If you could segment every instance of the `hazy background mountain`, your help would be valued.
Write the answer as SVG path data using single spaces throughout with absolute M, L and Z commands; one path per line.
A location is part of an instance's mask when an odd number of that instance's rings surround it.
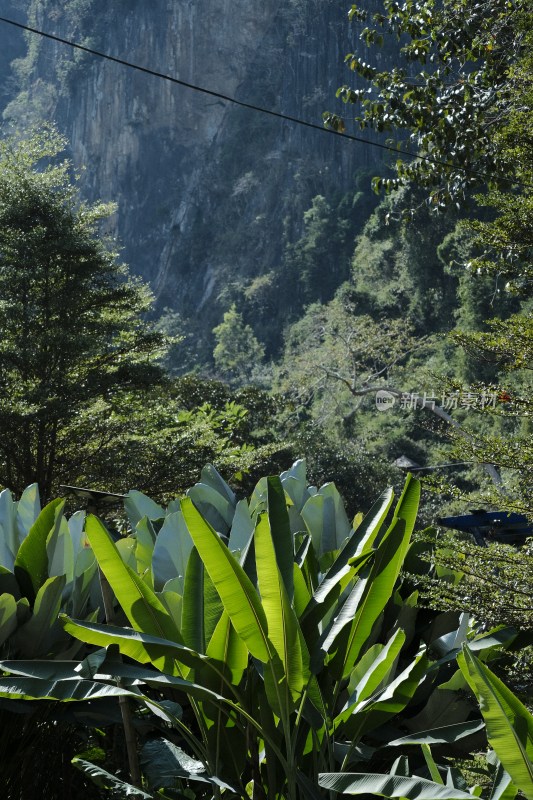
M 4 119 L 19 129 L 45 119 L 53 120 L 71 143 L 73 162 L 81 173 L 81 190 L 88 199 L 114 200 L 119 205 L 113 228 L 132 270 L 150 282 L 159 308 L 179 313 L 178 325 L 190 335 L 186 367 L 209 358 L 213 347 L 211 331 L 234 301 L 270 355 L 280 351 L 283 329 L 313 300 L 328 300 L 348 274 L 354 238 L 373 206 L 367 173 L 378 157 L 372 149 L 271 117 L 71 49 L 67 46 L 2 25 L 0 31 L 2 59 Z M 342 57 L 350 45 L 346 7 L 337 0 L 268 0 L 260 5 L 243 0 L 154 0 L 150 3 L 127 0 L 35 0 L 6 4 L 6 13 L 48 32 L 83 43 L 104 52 L 249 103 L 321 124 L 322 111 L 337 106 L 334 90 L 347 79 Z M 305 247 L 314 247 L 322 235 L 324 255 L 315 275 L 309 275 L 298 259 Z M 17 57 L 10 72 L 7 64 Z

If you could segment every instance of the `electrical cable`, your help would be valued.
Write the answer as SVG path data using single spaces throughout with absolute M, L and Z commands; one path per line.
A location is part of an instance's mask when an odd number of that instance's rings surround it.
M 29 26 L 4 17 L 0 17 L 0 22 L 13 26 L 25 31 L 59 43 L 103 59 L 157 78 L 247 109 L 264 114 L 327 134 L 338 136 L 345 139 L 374 147 L 414 159 L 419 159 L 440 166 L 456 169 L 464 173 L 488 180 L 486 174 L 458 165 L 451 165 L 447 162 L 422 154 L 412 152 L 336 130 L 292 116 L 237 99 L 231 96 L 200 86 L 125 60 Z M 522 183 L 502 176 L 494 176 L 501 180 L 518 185 L 525 186 Z

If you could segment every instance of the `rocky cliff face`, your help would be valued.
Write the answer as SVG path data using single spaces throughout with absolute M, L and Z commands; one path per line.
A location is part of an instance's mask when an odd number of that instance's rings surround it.
M 372 150 L 288 123 L 95 57 L 81 55 L 57 43 L 29 38 L 28 58 L 16 64 L 18 92 L 4 115 L 22 127 L 36 117 L 52 117 L 71 143 L 74 164 L 83 171 L 82 189 L 87 198 L 117 201 L 115 230 L 129 266 L 151 283 L 160 308 L 169 307 L 210 331 L 238 290 L 262 281 L 264 301 L 274 309 L 279 291 L 284 249 L 301 234 L 303 214 L 317 193 L 329 198 L 353 190 L 354 173 L 375 156 Z M 336 106 L 335 89 L 346 80 L 342 55 L 349 47 L 345 2 L 338 0 L 265 0 L 260 4 L 244 0 L 79 0 L 31 0 L 27 18 L 45 31 L 87 42 L 96 49 L 238 99 L 320 124 L 322 111 Z

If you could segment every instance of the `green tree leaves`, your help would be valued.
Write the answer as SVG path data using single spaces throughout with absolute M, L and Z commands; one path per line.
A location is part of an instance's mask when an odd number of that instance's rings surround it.
M 163 339 L 143 322 L 140 316 L 150 308 L 151 296 L 146 286 L 130 278 L 106 240 L 98 237 L 98 225 L 114 209 L 100 204 L 90 207 L 80 202 L 69 174 L 69 162 L 57 163 L 57 157 L 66 144 L 52 129 L 45 129 L 29 138 L 16 142 L 7 139 L 0 144 L 0 329 L 0 481 L 21 492 L 26 485 L 36 480 L 44 497 L 48 498 L 59 477 L 64 481 L 75 476 L 93 453 L 113 434 L 113 396 L 161 381 L 161 371 L 153 362 L 162 351 Z

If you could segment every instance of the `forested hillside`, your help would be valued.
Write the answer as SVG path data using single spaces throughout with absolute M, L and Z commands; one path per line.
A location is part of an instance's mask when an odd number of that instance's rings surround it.
M 147 800 L 333 800 L 344 795 L 409 800 L 533 800 L 533 400 L 533 15 L 530 0 L 368 0 L 345 8 L 335 0 L 144 0 L 4 0 L 0 17 L 0 749 L 3 797 L 13 800 L 136 798 Z
M 199 359 L 208 362 L 213 348 L 210 332 L 233 302 L 237 302 L 270 354 L 279 350 L 284 323 L 297 317 L 307 302 L 328 299 L 348 274 L 353 238 L 370 212 L 369 171 L 381 158 L 370 148 L 349 143 L 123 67 L 27 34 L 27 55 L 15 63 L 11 80 L 12 94 L 3 118 L 17 128 L 51 118 L 69 141 L 75 167 L 84 171 L 81 180 L 86 198 L 117 201 L 118 211 L 113 225 L 131 269 L 152 284 L 159 312 L 166 308 L 179 313 L 187 330 L 193 329 Z M 246 102 L 321 124 L 321 113 L 343 79 L 343 54 L 348 28 L 345 11 L 334 1 L 296 0 L 281 4 L 272 0 L 252 9 L 247 2 L 224 4 L 213 14 L 209 2 L 181 3 L 165 0 L 150 3 L 49 1 L 24 4 L 27 20 L 41 28 L 151 69 Z M 299 263 L 311 237 L 319 236 L 317 257 L 327 253 L 327 283 L 316 282 L 312 266 Z M 11 41 L 19 32 L 2 26 L 2 41 Z
M 323 471 L 332 466 L 349 496 L 350 468 L 368 469 L 379 484 L 381 471 L 400 478 L 392 464 L 403 455 L 423 465 L 458 460 L 472 462 L 456 475 L 463 489 L 489 488 L 493 482 L 478 451 L 452 455 L 450 422 L 434 413 L 435 405 L 489 439 L 520 428 L 519 442 L 530 434 L 523 396 L 527 380 L 527 346 L 513 376 L 504 378 L 504 393 L 518 393 L 518 407 L 501 406 L 496 385 L 502 364 L 498 356 L 476 352 L 472 337 L 492 318 L 506 319 L 527 309 L 527 289 L 514 283 L 513 270 L 485 271 L 486 243 L 465 220 L 489 225 L 494 213 L 473 199 L 480 180 L 464 180 L 459 170 L 444 192 L 431 162 L 396 163 L 394 154 L 372 146 L 394 131 L 427 125 L 425 148 L 438 146 L 442 159 L 455 109 L 452 99 L 443 124 L 423 92 L 423 74 L 416 94 L 406 94 L 401 71 L 427 53 L 403 12 L 391 12 L 390 28 L 420 44 L 400 53 L 396 39 L 364 27 L 362 17 L 329 1 L 268 2 L 255 10 L 244 2 L 211 12 L 209 2 L 102 3 L 98 0 L 48 1 L 10 4 L 11 18 L 126 61 L 252 105 L 320 124 L 324 111 L 330 128 L 358 133 L 351 106 L 361 104 L 360 122 L 367 144 L 318 131 L 253 110 L 6 25 L 1 26 L 4 130 L 22 132 L 51 121 L 65 137 L 82 196 L 89 201 L 110 200 L 118 205 L 104 225 L 132 272 L 148 282 L 155 298 L 149 317 L 170 340 L 162 365 L 174 376 L 199 375 L 194 394 L 198 404 L 215 402 L 215 414 L 224 413 L 224 404 L 251 382 L 266 394 L 250 403 L 247 442 L 277 447 L 264 431 L 264 416 L 275 401 L 274 440 L 314 458 Z M 398 398 L 388 413 L 378 413 L 375 393 L 385 386 Z M 506 169 L 505 158 L 491 152 L 474 167 Z M 497 50 L 483 50 L 490 56 L 484 81 L 498 80 Z M 156 428 L 176 436 L 176 424 L 157 415 Z M 392 193 L 380 197 L 370 188 L 373 175 Z M 474 390 L 483 399 L 481 408 L 463 398 Z M 212 441 L 207 452 L 222 458 L 223 444 Z M 463 332 L 463 349 L 448 334 L 457 327 Z M 224 391 L 209 388 L 206 377 L 225 382 Z M 185 415 L 195 407 L 177 390 Z M 223 427 L 223 422 L 204 415 L 201 422 Z M 402 90 L 409 112 L 400 116 Z M 361 37 L 374 64 L 365 61 Z M 502 28 L 510 45 L 513 27 Z M 457 131 L 464 126 L 458 104 Z M 509 63 L 519 54 L 509 47 Z M 476 105 L 465 99 L 466 114 Z M 427 164 L 426 173 L 412 164 Z M 237 432 L 237 448 L 245 442 Z

